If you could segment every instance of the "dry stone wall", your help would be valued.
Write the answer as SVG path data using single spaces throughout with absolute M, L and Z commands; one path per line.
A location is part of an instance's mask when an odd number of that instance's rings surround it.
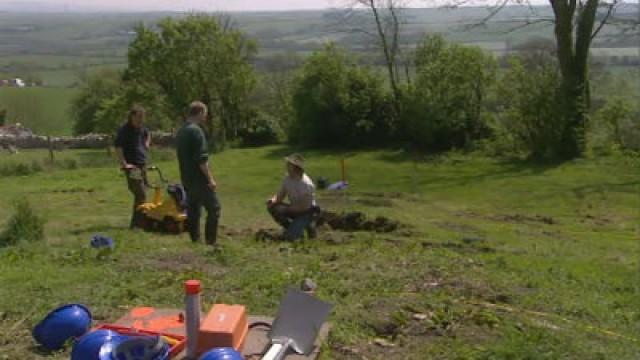
M 34 134 L 30 129 L 17 125 L 10 126 L 0 127 L 0 145 L 5 148 L 12 147 L 20 149 L 48 149 L 50 146 L 55 149 L 101 149 L 105 148 L 113 143 L 113 137 L 102 134 L 90 134 L 74 137 L 50 137 Z M 175 136 L 171 133 L 162 133 L 158 132 L 152 134 L 152 141 L 155 146 L 168 147 L 173 146 L 175 142 Z

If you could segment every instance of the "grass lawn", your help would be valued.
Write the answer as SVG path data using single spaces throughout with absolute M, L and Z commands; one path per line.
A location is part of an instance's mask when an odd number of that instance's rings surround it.
M 77 90 L 73 89 L 55 88 L 0 88 L 0 109 L 7 109 L 8 113 L 8 123 L 15 123 L 19 122 L 28 127 L 38 134 L 45 135 L 71 135 L 73 125 L 69 109 L 72 100 L 75 95 Z
M 204 245 L 191 243 L 186 236 L 166 236 L 126 230 L 131 200 L 122 177 L 103 152 L 76 151 L 59 154 L 60 161 L 76 162 L 78 169 L 46 170 L 27 176 L 0 177 L 0 225 L 12 215 L 11 202 L 26 197 L 47 220 L 45 242 L 0 249 L 0 359 L 68 359 L 70 349 L 54 354 L 41 354 L 30 337 L 31 328 L 52 308 L 66 302 L 86 303 L 98 321 L 114 321 L 133 306 L 182 307 L 182 281 L 191 278 L 203 279 L 205 308 L 216 302 L 247 304 L 251 313 L 273 315 L 286 287 L 311 276 L 319 285 L 319 296 L 335 304 L 331 336 L 322 352 L 322 359 L 636 359 L 640 353 L 640 290 L 638 252 L 640 193 L 640 160 L 616 157 L 580 160 L 553 167 L 454 154 L 415 162 L 401 152 L 371 151 L 343 154 L 335 152 L 306 152 L 309 174 L 339 179 L 339 160 L 346 156 L 350 190 L 345 194 L 318 193 L 321 206 L 334 210 L 360 210 L 372 217 L 383 215 L 407 225 L 400 230 L 388 234 L 321 232 L 318 239 L 297 244 L 254 241 L 252 234 L 257 228 L 274 227 L 263 208 L 264 201 L 277 187 L 284 172 L 282 157 L 290 151 L 279 146 L 256 149 L 231 150 L 212 157 L 223 209 L 220 251 L 211 251 Z M 98 260 L 88 241 L 94 233 L 104 233 L 115 238 L 118 247 L 111 258 Z M 16 156 L 0 153 L 0 164 L 44 162 L 46 152 L 24 152 Z M 177 179 L 177 166 L 166 153 L 155 153 L 158 163 L 172 179 Z

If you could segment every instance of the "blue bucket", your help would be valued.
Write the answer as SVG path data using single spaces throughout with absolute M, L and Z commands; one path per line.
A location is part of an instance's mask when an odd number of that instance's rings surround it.
M 217 348 L 207 352 L 200 357 L 199 360 L 243 360 L 242 356 L 239 352 L 232 348 Z
M 63 347 L 66 342 L 70 339 L 80 337 L 87 333 L 91 326 L 92 317 L 90 312 L 85 306 L 77 304 L 69 304 L 58 308 L 48 314 L 33 330 L 32 334 L 37 343 L 49 350 L 57 350 Z
M 111 330 L 97 330 L 85 335 L 74 344 L 71 355 L 71 360 L 112 360 L 112 354 L 115 348 L 121 343 L 127 340 L 129 337 L 121 335 Z

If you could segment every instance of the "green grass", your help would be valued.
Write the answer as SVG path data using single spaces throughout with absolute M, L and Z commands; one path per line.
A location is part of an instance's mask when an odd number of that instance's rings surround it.
M 68 110 L 71 102 L 77 91 L 73 89 L 51 88 L 0 88 L 0 109 L 8 109 L 8 122 L 13 123 L 21 123 L 30 128 L 36 133 L 44 135 L 70 135 L 72 128 L 72 120 Z
M 29 333 L 33 325 L 51 308 L 65 302 L 85 302 L 100 321 L 114 321 L 132 306 L 180 307 L 182 303 L 181 280 L 195 277 L 204 280 L 204 306 L 219 302 L 247 304 L 252 314 L 273 314 L 286 287 L 310 276 L 320 284 L 319 296 L 335 304 L 331 335 L 321 357 L 328 359 L 635 359 L 640 351 L 640 295 L 637 249 L 640 196 L 640 162 L 633 158 L 597 158 L 550 166 L 453 154 L 416 162 L 400 152 L 380 151 L 348 153 L 306 152 L 309 174 L 339 179 L 339 160 L 346 156 L 350 191 L 341 197 L 319 192 L 320 205 L 333 210 L 362 210 L 370 216 L 383 215 L 410 225 L 406 230 L 390 234 L 322 232 L 318 240 L 297 244 L 255 242 L 249 232 L 273 225 L 263 209 L 264 200 L 277 188 L 283 172 L 282 158 L 290 149 L 272 147 L 248 150 L 233 150 L 211 157 L 223 208 L 220 252 L 213 252 L 203 245 L 190 243 L 186 236 L 162 236 L 127 230 L 130 202 L 124 179 L 104 152 L 65 152 L 58 156 L 101 167 L 46 171 L 26 177 L 0 177 L 0 220 L 11 217 L 11 203 L 25 197 L 47 220 L 45 243 L 0 249 L 0 328 L 12 330 L 0 333 L 0 353 L 8 359 L 68 359 L 68 351 L 45 356 L 35 351 Z M 99 260 L 88 244 L 93 233 L 105 233 L 115 238 L 118 247 L 112 258 Z M 0 163 L 43 161 L 48 155 L 43 152 L 24 152 L 16 156 L 0 155 Z M 171 179 L 178 178 L 175 162 L 157 161 Z M 380 337 L 397 346 L 384 348 L 373 343 Z M 427 315 L 425 320 L 412 319 L 415 312 Z M 168 159 L 166 154 L 155 153 L 155 159 Z

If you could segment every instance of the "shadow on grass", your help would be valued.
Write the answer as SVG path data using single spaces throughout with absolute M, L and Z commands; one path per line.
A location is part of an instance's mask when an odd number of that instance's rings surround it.
M 324 156 L 333 156 L 347 158 L 361 152 L 366 152 L 374 149 L 364 149 L 358 150 L 333 148 L 335 149 L 322 149 L 304 148 L 282 145 L 272 149 L 266 153 L 265 158 L 270 159 L 281 159 L 294 153 L 300 153 L 306 158 L 310 158 Z
M 415 163 L 415 171 L 419 171 L 419 165 L 433 166 L 433 170 L 428 175 L 428 183 L 432 186 L 466 186 L 484 182 L 542 175 L 560 166 L 562 162 L 539 162 L 517 159 L 491 159 L 491 166 L 484 166 L 482 159 L 464 155 L 457 157 L 447 153 L 434 155 L 426 155 L 400 151 L 382 154 L 377 158 L 383 161 L 398 164 Z M 443 166 L 439 172 L 438 166 Z

